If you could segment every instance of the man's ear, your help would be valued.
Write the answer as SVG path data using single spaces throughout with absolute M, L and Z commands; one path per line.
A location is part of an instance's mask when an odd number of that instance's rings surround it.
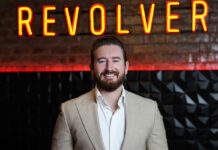
M 125 63 L 125 75 L 128 73 L 129 63 L 127 60 Z
M 92 77 L 93 75 L 93 68 L 91 64 L 89 66 Z
M 94 74 L 93 70 L 90 70 L 92 77 Z

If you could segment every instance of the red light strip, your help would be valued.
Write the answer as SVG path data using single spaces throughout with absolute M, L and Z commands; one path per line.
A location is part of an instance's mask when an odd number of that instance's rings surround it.
M 181 70 L 185 71 L 202 70 L 218 70 L 218 63 L 202 64 L 193 64 L 195 63 L 189 64 L 169 64 L 166 63 L 162 64 L 155 64 L 137 65 L 132 65 L 129 67 L 129 71 L 154 71 L 163 70 L 161 71 L 168 70 L 172 70 L 177 71 Z M 75 71 L 90 71 L 89 66 L 90 65 L 58 65 L 54 66 L 11 66 L 1 66 L 0 68 L 0 72 L 56 72 Z

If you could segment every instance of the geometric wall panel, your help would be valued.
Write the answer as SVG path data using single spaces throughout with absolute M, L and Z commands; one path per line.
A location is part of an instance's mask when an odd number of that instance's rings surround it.
M 169 147 L 170 150 L 218 150 L 218 71 L 130 71 L 127 76 L 124 84 L 127 89 L 133 92 L 152 99 L 158 102 L 160 110 L 163 116 L 166 129 Z M 78 96 L 88 91 L 94 87 L 94 81 L 89 72 L 22 72 L 15 73 L 0 73 L 1 106 L 2 118 L 2 133 L 0 138 L 1 144 L 6 146 L 6 149 L 29 150 L 37 150 L 50 149 L 51 139 L 55 122 L 59 111 L 59 107 L 61 103 L 67 100 Z

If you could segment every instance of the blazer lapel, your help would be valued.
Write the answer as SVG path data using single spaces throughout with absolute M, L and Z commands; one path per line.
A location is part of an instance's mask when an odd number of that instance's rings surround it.
M 83 123 L 83 125 L 92 143 L 96 150 L 105 150 L 104 145 L 102 138 L 99 121 L 98 116 L 97 108 L 97 104 L 95 98 L 94 90 L 92 90 L 87 96 L 83 103 L 78 103 L 77 106 L 81 119 Z
M 134 98 L 133 99 L 127 90 L 126 93 L 126 126 L 125 135 L 122 147 L 122 150 L 124 150 L 129 149 L 128 146 L 131 142 L 131 138 L 134 133 L 134 132 L 135 131 L 131 130 L 135 128 L 135 124 L 133 123 L 135 123 L 134 119 L 135 117 L 134 115 L 136 114 L 135 111 L 136 108 L 134 107 L 136 106 L 134 102 L 133 104 Z

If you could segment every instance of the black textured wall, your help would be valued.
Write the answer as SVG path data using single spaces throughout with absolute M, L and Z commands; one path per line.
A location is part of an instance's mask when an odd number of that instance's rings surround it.
M 129 72 L 124 86 L 129 90 L 139 94 L 145 97 L 151 98 L 157 101 L 162 114 L 167 132 L 167 136 L 170 150 L 218 150 L 218 71 L 149 71 Z M 59 110 L 60 103 L 77 96 L 93 88 L 94 84 L 91 76 L 89 72 L 35 72 L 31 73 L 0 73 L 0 95 L 2 116 L 1 120 L 2 132 L 0 139 L 1 143 L 7 147 L 6 149 L 27 150 L 50 150 L 52 132 Z

